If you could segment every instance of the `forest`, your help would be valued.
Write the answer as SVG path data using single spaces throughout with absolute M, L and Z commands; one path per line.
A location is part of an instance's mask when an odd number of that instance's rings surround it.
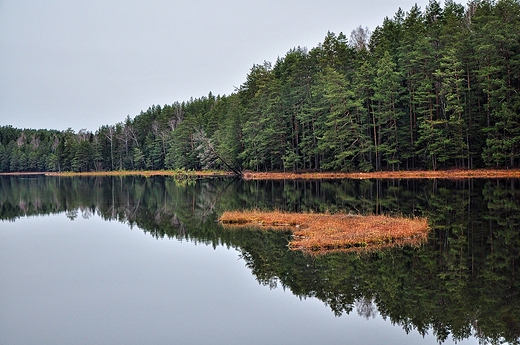
M 360 26 L 347 37 L 344 33 L 327 33 L 322 43 L 311 49 L 300 47 L 292 49 L 273 63 L 267 61 L 253 66 L 242 84 L 231 95 L 209 95 L 163 106 L 153 105 L 132 118 L 128 116 L 119 123 L 101 126 L 96 132 L 81 130 L 18 129 L 8 125 L 0 127 L 0 172 L 60 171 L 162 170 L 169 169 L 245 171 L 365 171 L 470 168 L 520 168 L 520 2 L 516 0 L 475 0 L 463 5 L 447 0 L 442 7 L 439 1 L 431 0 L 424 10 L 416 5 L 408 11 L 399 9 L 392 18 L 386 18 L 373 32 Z

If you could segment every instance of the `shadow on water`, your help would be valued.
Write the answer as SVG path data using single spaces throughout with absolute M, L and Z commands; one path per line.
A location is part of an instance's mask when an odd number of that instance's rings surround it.
M 98 215 L 107 220 L 118 220 L 158 238 L 168 237 L 216 246 L 221 245 L 237 249 L 259 283 L 274 288 L 279 286 L 302 298 L 315 297 L 325 302 L 336 316 L 355 311 L 368 319 L 378 313 L 383 317 L 399 325 L 407 332 L 414 328 L 423 334 L 432 329 L 440 343 L 450 337 L 459 340 L 474 336 L 483 342 L 520 344 L 520 180 L 348 180 L 326 181 L 241 181 L 226 179 L 206 179 L 189 185 L 167 177 L 79 177 L 73 178 L 43 177 L 27 179 L 9 176 L 0 178 L 0 219 L 10 221 L 25 216 L 65 213 L 70 219 Z M 275 209 L 300 212 L 349 212 L 359 214 L 392 214 L 428 217 L 432 230 L 428 243 L 420 248 L 397 248 L 369 253 L 337 253 L 315 257 L 286 249 L 290 234 L 266 231 L 224 230 L 216 220 L 224 210 L 253 209 Z

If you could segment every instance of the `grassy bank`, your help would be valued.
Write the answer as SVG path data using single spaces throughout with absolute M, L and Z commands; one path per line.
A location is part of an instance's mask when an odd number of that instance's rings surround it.
M 180 175 L 198 177 L 218 177 L 233 176 L 233 174 L 229 172 L 219 171 L 196 171 L 177 169 L 179 170 L 150 170 L 146 171 L 138 170 L 131 170 L 127 171 L 123 170 L 113 171 L 102 171 L 80 172 L 22 172 L 0 173 L 0 175 L 34 175 L 57 176 L 67 177 L 82 176 L 143 176 L 147 177 L 156 176 L 178 176 Z
M 503 170 L 501 169 L 488 169 L 462 170 L 418 171 L 395 171 L 361 172 L 348 173 L 336 172 L 305 172 L 301 173 L 283 172 L 252 172 L 248 171 L 243 173 L 242 178 L 246 180 L 293 180 L 300 179 L 304 180 L 329 179 L 457 179 L 480 178 L 486 179 L 495 178 L 520 178 L 520 169 Z M 143 171 L 139 170 L 131 171 L 125 171 L 121 170 L 115 171 L 68 172 L 20 172 L 0 173 L 0 175 L 35 175 L 58 176 L 143 176 L 147 177 L 154 176 L 167 176 L 190 175 L 196 177 L 216 177 L 237 176 L 233 173 L 224 171 L 194 171 L 178 169 L 179 170 L 153 170 Z
M 456 179 L 479 178 L 520 178 L 520 169 L 505 170 L 487 169 L 477 169 L 475 170 L 452 170 L 430 171 L 390 171 L 368 172 L 345 173 L 337 172 L 315 172 L 309 173 L 253 172 L 245 172 L 243 178 L 249 180 L 263 180 L 286 179 Z

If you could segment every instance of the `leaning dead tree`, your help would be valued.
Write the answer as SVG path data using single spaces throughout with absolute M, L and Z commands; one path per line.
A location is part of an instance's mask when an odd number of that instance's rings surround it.
M 215 161 L 219 160 L 229 169 L 237 176 L 242 176 L 242 171 L 231 163 L 227 161 L 217 152 L 211 139 L 207 137 L 203 129 L 198 129 L 194 128 L 194 141 L 198 143 L 197 149 L 199 152 L 199 158 L 204 168 L 210 168 Z

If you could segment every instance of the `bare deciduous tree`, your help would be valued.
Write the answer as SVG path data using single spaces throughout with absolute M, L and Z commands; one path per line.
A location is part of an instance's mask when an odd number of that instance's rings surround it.
M 88 133 L 86 129 L 82 129 L 77 133 L 77 137 L 80 142 L 83 142 L 87 140 L 89 135 L 89 131 Z
M 26 140 L 26 137 L 25 132 L 22 131 L 20 136 L 16 141 L 18 147 L 20 147 L 24 145 Z
M 168 124 L 173 132 L 177 126 L 183 121 L 185 115 L 181 105 L 177 103 L 173 105 L 174 110 L 174 114 L 168 122 Z
M 39 148 L 41 141 L 36 135 L 34 135 L 32 136 L 31 145 L 34 150 L 35 150 Z
M 106 129 L 106 133 L 104 130 L 104 134 L 107 139 L 110 143 L 110 151 L 111 165 L 111 169 L 112 171 L 114 167 L 113 160 L 114 160 L 113 155 L 113 143 L 115 134 L 115 130 L 114 126 L 107 126 Z
M 468 29 L 469 28 L 471 27 L 471 21 L 476 11 L 478 6 L 478 2 L 476 1 L 470 1 L 467 5 L 466 11 L 464 15 L 464 23 Z
M 378 313 L 377 307 L 372 299 L 367 298 L 363 296 L 357 300 L 355 302 L 356 309 L 358 314 L 368 320 L 370 318 L 375 318 L 375 317 Z
M 365 50 L 369 49 L 368 48 L 368 44 L 370 40 L 371 34 L 372 34 L 368 27 L 363 28 L 361 25 L 355 29 L 351 32 L 350 39 L 350 45 L 358 51 Z

